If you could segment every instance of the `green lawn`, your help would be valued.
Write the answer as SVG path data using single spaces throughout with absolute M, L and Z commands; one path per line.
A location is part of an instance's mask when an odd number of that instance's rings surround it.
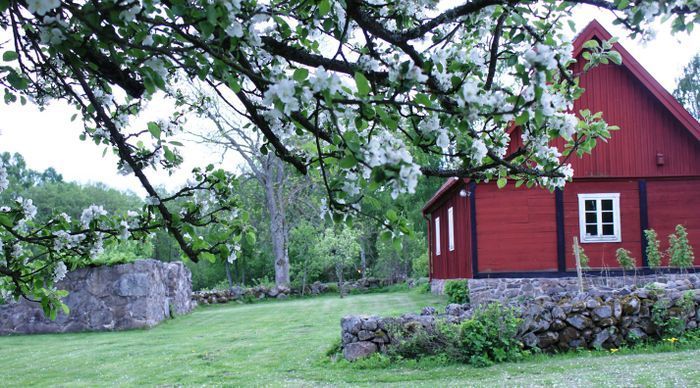
M 233 304 L 200 308 L 191 314 L 143 331 L 5 337 L 0 339 L 0 386 L 53 385 L 76 386 L 115 385 L 208 385 L 262 386 L 373 385 L 381 383 L 403 386 L 492 386 L 513 385 L 620 386 L 641 385 L 700 386 L 700 350 L 624 355 L 572 355 L 549 357 L 480 369 L 459 365 L 430 367 L 419 364 L 407 364 L 381 369 L 363 370 L 345 363 L 331 363 L 322 356 L 339 334 L 340 316 L 352 313 L 394 314 L 419 311 L 422 306 L 444 304 L 443 299 L 429 295 L 402 292 L 353 296 L 341 299 L 331 296 L 307 299 L 244 305 Z

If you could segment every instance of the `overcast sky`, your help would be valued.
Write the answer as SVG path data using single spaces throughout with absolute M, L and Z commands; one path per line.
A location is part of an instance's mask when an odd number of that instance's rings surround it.
M 68 180 L 85 183 L 100 181 L 119 189 L 129 189 L 140 194 L 144 193 L 135 177 L 118 175 L 116 168 L 116 157 L 110 154 L 103 157 L 103 147 L 96 146 L 91 142 L 82 142 L 78 139 L 82 129 L 81 123 L 69 121 L 74 111 L 64 103 L 55 102 L 42 112 L 35 106 L 5 105 L 0 103 L 0 151 L 19 152 L 24 156 L 30 168 L 42 170 L 52 166 Z M 680 34 L 673 36 L 669 33 L 669 23 L 656 26 L 656 40 L 644 43 L 627 39 L 624 31 L 613 26 L 611 16 L 591 7 L 586 7 L 577 11 L 575 20 L 579 30 L 595 17 L 615 36 L 620 37 L 620 42 L 667 90 L 672 91 L 683 68 L 695 53 L 700 52 L 700 29 L 696 29 L 692 35 Z M 186 144 L 185 164 L 179 172 L 172 176 L 163 173 L 147 172 L 155 185 L 162 185 L 171 190 L 183 185 L 193 167 L 220 162 L 219 154 L 196 144 Z M 142 123 L 167 117 L 172 111 L 168 104 L 159 103 L 152 106 L 137 123 Z M 229 169 L 234 169 L 237 158 L 229 156 L 223 164 Z M 200 128 L 202 124 L 193 123 Z

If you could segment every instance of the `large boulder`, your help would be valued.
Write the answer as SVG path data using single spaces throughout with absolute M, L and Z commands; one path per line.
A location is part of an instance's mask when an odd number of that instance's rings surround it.
M 378 347 L 375 343 L 366 341 L 360 341 L 347 344 L 343 347 L 343 355 L 346 360 L 350 361 L 354 361 L 358 359 L 366 357 L 378 351 Z

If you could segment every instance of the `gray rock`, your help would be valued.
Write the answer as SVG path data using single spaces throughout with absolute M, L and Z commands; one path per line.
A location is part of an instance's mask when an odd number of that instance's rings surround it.
M 546 332 L 538 336 L 538 345 L 540 349 L 545 349 L 557 343 L 559 338 L 559 334 L 555 332 Z
M 463 313 L 462 305 L 453 303 L 446 306 L 445 311 L 447 315 L 459 316 Z
M 358 338 L 347 332 L 344 332 L 342 335 L 342 344 L 345 345 L 349 343 L 355 342 L 358 341 Z
M 521 338 L 523 344 L 528 348 L 534 348 L 538 346 L 539 342 L 538 336 L 531 332 L 526 334 Z
M 424 307 L 421 312 L 421 315 L 432 315 L 436 314 L 436 310 L 435 308 L 431 306 L 426 306 L 428 307 Z
M 605 342 L 606 341 L 610 338 L 610 332 L 607 330 L 603 330 L 596 334 L 596 335 L 594 340 L 591 345 L 592 347 L 597 348 L 601 348 Z
M 374 333 L 370 331 L 366 330 L 360 330 L 357 335 L 359 340 L 362 341 L 367 341 L 372 339 L 373 337 L 374 339 Z
M 639 313 L 641 305 L 639 300 L 636 296 L 631 296 L 625 300 L 623 306 L 623 310 L 624 314 L 629 315 L 634 315 Z
M 364 330 L 373 331 L 377 330 L 378 326 L 378 318 L 373 316 L 374 317 L 369 317 L 363 318 L 362 327 Z
M 591 315 L 594 321 L 599 321 L 603 319 L 610 318 L 611 318 L 613 313 L 612 308 L 608 305 L 603 305 L 601 306 L 596 308 L 592 311 Z
M 347 316 L 342 318 L 341 319 L 341 328 L 343 332 L 348 332 L 354 335 L 358 334 L 362 327 L 362 322 L 360 317 L 354 316 Z
M 568 324 L 579 330 L 582 330 L 593 326 L 592 321 L 588 318 L 584 316 L 580 315 L 574 315 L 567 318 L 566 321 Z
M 566 324 L 563 320 L 557 319 L 553 321 L 550 327 L 553 330 L 561 330 L 568 326 Z
M 359 342 L 349 343 L 343 347 L 343 355 L 346 360 L 350 361 L 354 361 L 358 359 L 366 357 L 378 351 L 378 347 L 374 342 L 361 341 Z

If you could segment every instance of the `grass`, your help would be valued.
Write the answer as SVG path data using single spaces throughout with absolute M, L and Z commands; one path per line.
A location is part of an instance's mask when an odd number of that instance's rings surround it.
M 669 351 L 672 347 L 657 347 L 640 354 L 622 351 L 612 354 L 599 352 L 571 354 L 552 357 L 536 356 L 526 361 L 479 369 L 467 366 L 406 361 L 388 367 L 366 369 L 344 362 L 332 363 L 323 354 L 338 337 L 340 316 L 353 313 L 394 314 L 419 311 L 422 306 L 444 304 L 444 298 L 410 292 L 350 296 L 343 299 L 332 296 L 245 305 L 232 304 L 202 307 L 189 315 L 166 322 L 153 329 L 121 332 L 0 337 L 0 384 L 7 386 L 49 385 L 53 386 L 144 385 L 312 386 L 327 385 L 467 386 L 524 385 L 607 386 L 700 385 L 700 349 Z

